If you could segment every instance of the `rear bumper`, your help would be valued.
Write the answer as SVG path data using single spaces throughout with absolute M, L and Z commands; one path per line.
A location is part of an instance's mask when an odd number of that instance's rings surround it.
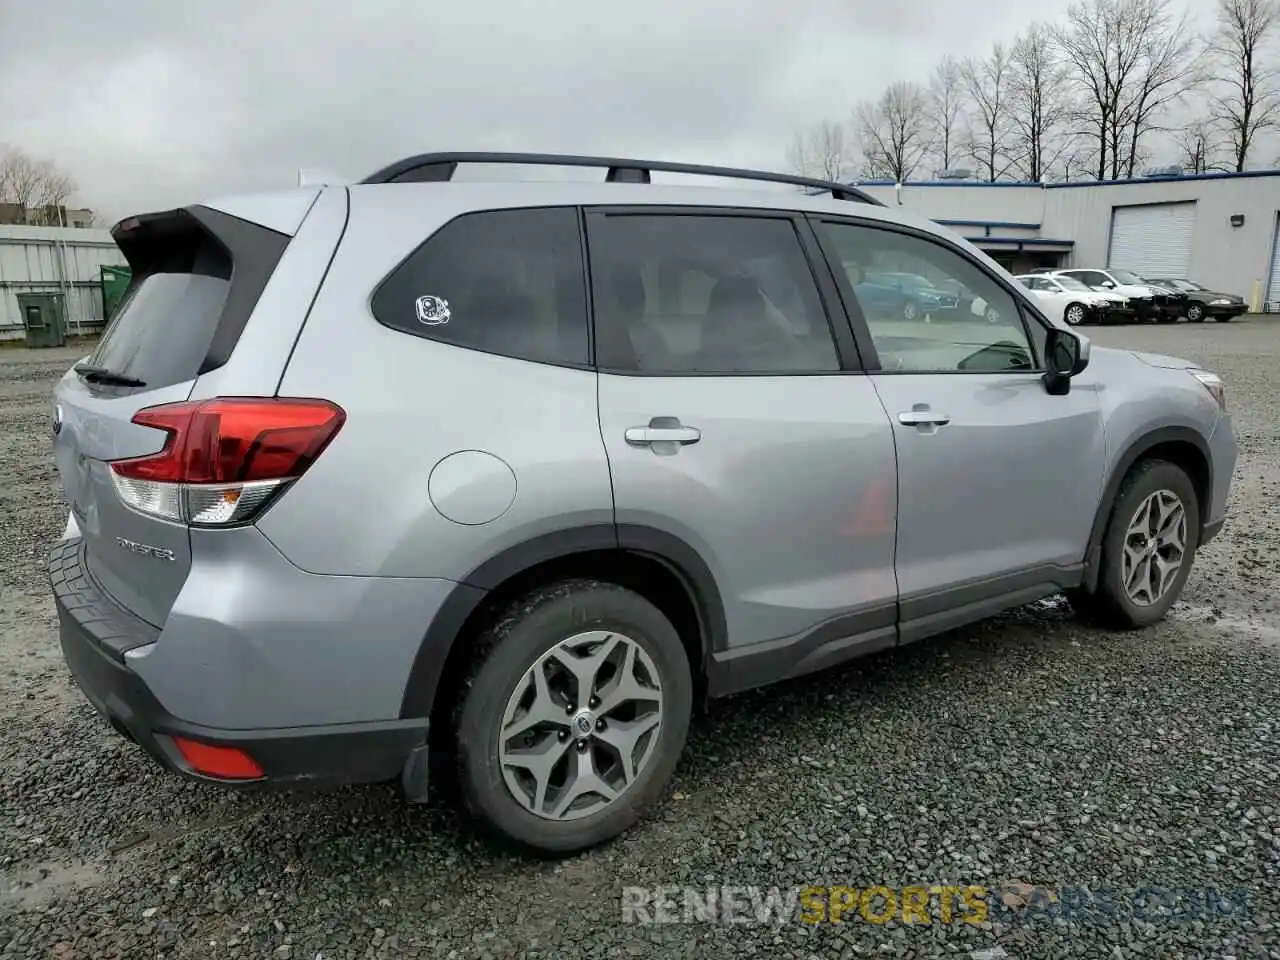
M 159 631 L 122 609 L 101 590 L 85 570 L 81 540 L 74 538 L 60 541 L 49 554 L 49 573 L 58 614 L 61 648 L 73 678 L 91 704 L 120 733 L 137 744 L 168 769 L 195 779 L 238 787 L 271 785 L 338 784 L 387 780 L 400 775 L 410 757 L 425 750 L 427 723 L 426 718 L 313 726 L 234 730 L 207 726 L 179 719 L 169 712 L 130 663 L 138 653 L 145 653 L 159 638 Z M 173 742 L 174 737 L 241 749 L 259 764 L 264 776 L 251 780 L 223 780 L 204 776 L 189 766 Z

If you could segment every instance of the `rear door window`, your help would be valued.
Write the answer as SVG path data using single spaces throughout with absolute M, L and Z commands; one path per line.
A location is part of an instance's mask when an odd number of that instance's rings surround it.
M 658 374 L 751 374 L 837 372 L 841 363 L 819 291 L 793 222 L 789 218 L 690 214 L 591 213 L 589 229 L 600 369 Z
M 443 226 L 382 281 L 372 297 L 372 315 L 385 326 L 404 333 L 470 349 L 541 362 L 578 366 L 590 362 L 585 285 L 578 214 L 573 207 L 488 211 L 463 215 Z

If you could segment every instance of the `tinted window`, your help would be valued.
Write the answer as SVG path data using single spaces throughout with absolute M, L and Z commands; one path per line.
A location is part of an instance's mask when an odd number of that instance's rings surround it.
M 885 230 L 849 224 L 825 223 L 821 225 L 859 303 L 884 370 L 911 372 L 981 372 L 1035 370 L 1035 355 L 1014 297 L 977 265 L 941 243 Z M 900 284 L 891 279 L 901 272 L 927 279 L 928 286 Z
M 783 219 L 689 215 L 612 214 L 592 217 L 589 230 L 593 279 L 596 285 L 597 361 L 602 368 L 660 373 L 756 373 L 837 371 L 841 366 L 810 267 L 791 221 Z
M 149 387 L 167 386 L 195 377 L 204 359 L 230 289 L 230 279 L 207 274 L 156 273 L 134 281 L 128 296 L 123 300 L 89 363 L 141 380 Z
M 403 332 L 477 350 L 550 363 L 585 364 L 589 359 L 585 293 L 578 218 L 573 207 L 495 211 L 469 214 L 447 223 L 380 284 L 372 299 L 372 314 L 384 325 Z
M 117 230 L 116 241 L 132 268 L 132 281 L 89 362 L 143 382 L 154 389 L 185 381 L 225 363 L 290 238 L 248 222 L 201 207 L 135 220 Z

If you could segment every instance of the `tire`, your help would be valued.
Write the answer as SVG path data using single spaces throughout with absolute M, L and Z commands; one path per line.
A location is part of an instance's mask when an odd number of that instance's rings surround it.
M 903 319 L 913 322 L 919 318 L 920 314 L 919 308 L 915 302 L 911 300 L 907 300 L 904 305 L 903 310 Z
M 1087 311 L 1082 304 L 1073 302 L 1066 307 L 1063 314 L 1064 322 L 1071 326 L 1077 326 L 1083 323 L 1087 315 Z
M 485 828 L 504 839 L 539 852 L 565 854 L 589 848 L 617 836 L 633 825 L 666 788 L 685 743 L 692 707 L 692 680 L 688 658 L 677 631 L 659 609 L 640 595 L 611 583 L 574 579 L 535 589 L 511 607 L 477 641 L 477 653 L 453 717 L 459 792 L 465 810 Z M 607 692 L 618 674 L 606 672 L 629 654 L 634 657 L 633 677 L 657 682 L 661 699 L 627 711 L 632 699 L 610 709 L 599 717 L 587 709 L 572 713 L 561 693 L 575 690 L 564 662 L 588 669 L 576 651 L 565 651 L 561 645 L 577 635 L 591 639 L 598 634 L 600 643 L 580 648 L 597 656 L 609 648 L 603 664 L 590 672 L 607 680 L 596 692 Z M 502 762 L 500 735 L 514 709 L 517 724 L 535 715 L 517 706 L 546 691 L 549 720 L 532 725 L 530 746 L 548 746 L 559 757 L 542 778 L 542 814 L 532 811 L 537 799 L 534 774 L 520 766 Z M 604 741 L 600 720 L 618 737 L 624 724 L 640 724 L 657 713 L 657 727 L 631 741 L 634 772 L 622 769 L 621 754 Z M 617 795 L 611 802 L 590 791 L 573 801 L 570 776 L 584 757 Z M 580 719 L 591 732 L 582 735 L 589 748 L 578 750 Z M 556 805 L 568 799 L 568 816 L 556 816 Z M 541 689 L 535 689 L 535 665 L 544 675 Z M 501 741 L 524 749 L 518 737 Z M 625 787 L 625 772 L 635 773 Z M 573 810 L 585 804 L 599 809 Z M 650 697 L 654 691 L 636 683 Z
M 1205 312 L 1203 307 L 1199 304 L 1192 304 L 1187 307 L 1186 317 L 1189 322 L 1198 323 L 1203 322 L 1205 318 Z
M 1113 506 L 1103 538 L 1096 593 L 1088 594 L 1076 589 L 1067 595 L 1084 618 L 1115 629 L 1137 629 L 1160 621 L 1180 595 L 1190 571 L 1199 542 L 1200 514 L 1196 492 L 1190 479 L 1180 467 L 1166 461 L 1152 459 L 1138 462 L 1125 478 Z M 1125 546 L 1139 510 L 1158 494 L 1164 498 L 1166 508 L 1170 495 L 1181 504 L 1185 527 L 1180 565 L 1160 593 L 1147 588 L 1147 599 L 1136 601 L 1123 582 L 1127 571 L 1124 561 Z M 1156 553 L 1168 557 L 1163 548 Z

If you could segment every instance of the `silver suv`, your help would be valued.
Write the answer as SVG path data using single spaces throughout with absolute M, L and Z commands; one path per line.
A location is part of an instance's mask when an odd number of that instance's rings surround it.
M 57 384 L 53 448 L 72 511 L 49 563 L 66 661 L 86 696 L 113 726 L 172 770 L 203 780 L 238 786 L 398 780 L 411 801 L 444 787 L 498 834 L 543 851 L 579 850 L 625 831 L 665 790 L 681 752 L 694 704 L 942 632 L 1060 591 L 1090 616 L 1127 629 L 1158 621 L 1181 591 L 1197 548 L 1221 529 L 1237 447 L 1219 378 L 1178 359 L 1100 348 L 1047 318 L 1004 269 L 950 232 L 839 185 L 750 171 L 583 157 L 439 154 L 405 159 L 358 184 L 309 187 L 127 218 L 113 232 L 134 273 L 131 288 L 96 350 Z M 461 182 L 452 173 L 467 161 L 609 168 L 606 182 Z M 651 170 L 781 182 L 786 189 L 656 185 Z M 953 294 L 946 301 L 884 278 L 906 273 Z

